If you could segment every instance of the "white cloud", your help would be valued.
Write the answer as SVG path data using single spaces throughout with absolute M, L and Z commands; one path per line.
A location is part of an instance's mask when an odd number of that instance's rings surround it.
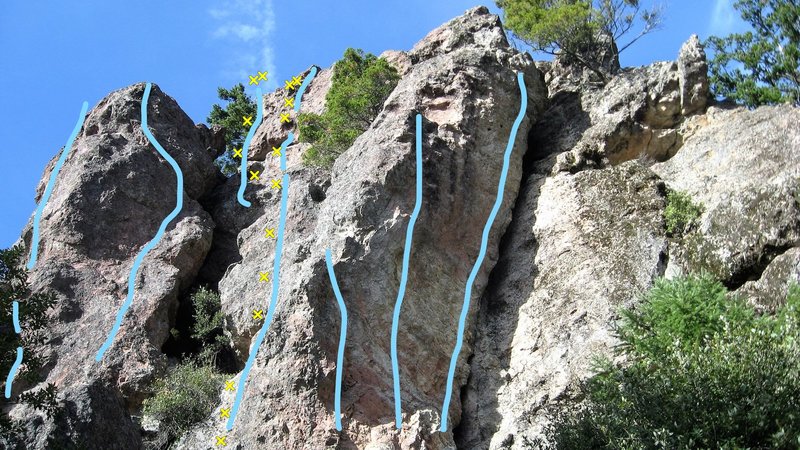
M 273 0 L 231 0 L 220 6 L 215 6 L 208 11 L 209 15 L 215 20 L 216 26 L 211 33 L 212 37 L 221 41 L 230 46 L 229 56 L 230 60 L 226 62 L 228 69 L 222 74 L 233 83 L 240 82 L 248 86 L 248 75 L 254 75 L 259 71 L 267 71 L 269 82 L 260 85 L 264 91 L 277 87 L 276 79 L 277 74 L 274 62 L 274 52 L 272 44 L 275 27 L 275 18 Z
M 708 34 L 711 35 L 724 36 L 733 32 L 738 22 L 738 14 L 733 7 L 732 0 L 714 0 L 714 5 L 710 21 L 708 27 Z

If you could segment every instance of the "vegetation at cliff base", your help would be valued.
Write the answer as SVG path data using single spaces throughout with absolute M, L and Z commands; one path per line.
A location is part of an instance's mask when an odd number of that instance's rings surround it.
M 38 349 L 46 340 L 48 323 L 46 311 L 55 304 L 55 297 L 48 293 L 31 293 L 27 278 L 27 271 L 22 264 L 26 253 L 20 245 L 9 249 L 0 249 L 0 373 L 4 382 L 16 358 L 16 348 L 22 346 L 24 357 L 23 363 L 14 381 L 15 386 L 40 382 L 39 372 L 42 362 Z M 7 410 L 13 403 L 23 403 L 42 411 L 51 417 L 57 412 L 56 389 L 51 383 L 38 389 L 21 393 L 16 400 L 0 397 L 0 447 L 5 445 L 12 449 L 21 432 L 20 424 L 8 417 Z M 12 321 L 12 305 L 15 300 L 19 303 L 19 318 L 21 333 L 17 334 L 14 329 Z M 1 386 L 5 391 L 5 382 Z
M 667 194 L 667 200 L 664 215 L 667 234 L 674 237 L 679 237 L 683 235 L 696 225 L 698 219 L 702 213 L 702 207 L 694 203 L 689 195 L 685 193 L 677 191 L 669 190 Z
M 800 288 L 793 286 L 784 305 L 773 314 L 759 315 L 744 299 L 730 295 L 720 283 L 707 276 L 692 276 L 673 280 L 658 280 L 638 309 L 625 311 L 617 333 L 621 341 L 619 350 L 625 357 L 623 363 L 614 363 L 607 359 L 597 360 L 596 373 L 582 387 L 585 401 L 578 405 L 569 405 L 553 414 L 547 436 L 555 448 L 566 449 L 684 449 L 707 448 L 737 449 L 754 448 L 796 449 L 800 444 Z
M 255 116 L 257 112 L 257 104 L 251 97 L 246 94 L 244 85 L 240 83 L 229 89 L 218 87 L 218 97 L 227 103 L 224 107 L 216 104 L 212 105 L 212 110 L 207 119 L 209 124 L 223 126 L 225 129 L 226 151 L 216 162 L 221 171 L 227 176 L 236 175 L 238 168 L 238 163 L 233 156 L 233 149 L 241 148 L 248 130 L 243 124 L 242 117 L 247 116 Z
M 219 374 L 210 367 L 191 361 L 186 361 L 171 369 L 165 377 L 156 381 L 153 388 L 154 392 L 153 397 L 146 399 L 143 404 L 143 410 L 144 414 L 159 421 L 157 436 L 149 440 L 150 447 L 164 447 L 190 429 L 191 426 L 204 420 L 211 414 L 219 401 L 219 394 L 222 388 L 224 376 Z
M 800 4 L 795 0 L 738 0 L 733 4 L 746 22 L 751 26 L 752 30 L 723 37 L 711 36 L 705 44 L 714 55 L 709 64 L 711 89 L 715 95 L 731 99 L 750 107 L 769 104 L 788 103 L 800 106 Z
M 326 96 L 326 108 L 323 114 L 303 113 L 298 116 L 299 138 L 301 142 L 311 143 L 312 147 L 303 154 L 303 162 L 308 165 L 330 167 L 338 156 L 350 147 L 357 137 L 367 129 L 381 110 L 385 101 L 391 93 L 399 80 L 399 74 L 386 60 L 360 50 L 350 48 L 345 51 L 343 58 L 334 65 L 331 87 Z
M 497 4 L 503 11 L 505 26 L 523 41 L 529 44 L 534 50 L 550 54 L 563 54 L 599 75 L 604 79 L 613 74 L 605 73 L 602 59 L 605 52 L 598 52 L 597 49 L 609 47 L 608 38 L 618 43 L 625 35 L 634 35 L 627 42 L 618 47 L 610 46 L 611 57 L 616 59 L 619 54 L 643 36 L 657 29 L 661 21 L 658 7 L 645 8 L 639 0 L 497 0 Z

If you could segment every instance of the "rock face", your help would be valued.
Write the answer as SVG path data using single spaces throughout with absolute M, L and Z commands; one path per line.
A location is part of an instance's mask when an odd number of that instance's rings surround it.
M 56 292 L 50 339 L 43 350 L 45 380 L 58 386 L 61 414 L 55 421 L 20 405 L 10 411 L 27 428 L 29 448 L 143 449 L 139 415 L 153 378 L 165 374 L 170 361 L 162 349 L 179 317 L 179 303 L 193 286 L 206 282 L 219 287 L 226 328 L 239 369 L 252 351 L 258 351 L 233 430 L 227 433 L 219 409 L 232 407 L 233 393 L 221 390 L 220 404 L 173 446 L 182 449 L 217 449 L 215 436 L 226 435 L 228 448 L 343 449 L 529 449 L 542 443 L 549 410 L 563 400 L 577 400 L 577 385 L 591 374 L 591 356 L 609 353 L 616 341 L 611 329 L 621 307 L 633 307 L 657 277 L 707 270 L 767 311 L 784 299 L 788 282 L 800 279 L 800 141 L 798 109 L 787 106 L 749 110 L 709 107 L 706 55 L 695 36 L 682 47 L 676 61 L 623 70 L 613 58 L 603 62 L 614 76 L 602 84 L 563 60 L 538 64 L 509 45 L 499 19 L 480 6 L 437 28 L 410 50 L 383 53 L 402 78 L 367 131 L 327 171 L 301 165 L 307 143 L 288 146 L 288 204 L 280 274 L 272 273 L 278 243 L 264 232 L 279 226 L 281 192 L 269 182 L 282 176 L 278 160 L 270 152 L 296 130 L 294 111 L 288 124 L 278 119 L 293 91 L 282 89 L 264 95 L 264 120 L 253 138 L 248 169 L 261 171 L 261 180 L 249 183 L 244 197 L 253 203 L 246 209 L 235 200 L 240 178 L 223 179 L 212 163 L 224 146 L 222 130 L 193 124 L 172 99 L 154 87 L 147 107 L 152 133 L 179 164 L 184 174 L 183 210 L 143 262 L 132 306 L 102 363 L 93 362 L 126 295 L 127 278 L 134 259 L 175 203 L 175 175 L 140 131 L 142 83 L 112 93 L 91 111 L 60 174 L 42 219 L 39 260 L 30 277 L 33 290 Z M 447 432 L 438 432 L 447 372 L 468 275 L 479 252 L 482 230 L 496 197 L 504 150 L 521 101 L 516 73 L 523 74 L 528 106 L 514 142 L 503 199 L 487 241 L 487 255 L 474 283 L 463 348 L 458 358 Z M 398 344 L 403 427 L 395 429 L 390 334 L 407 230 L 415 198 L 415 114 L 422 114 L 423 206 L 414 230 L 406 293 L 399 322 Z M 343 368 L 342 432 L 334 427 L 334 394 L 340 315 L 323 258 L 329 248 L 349 318 Z M 667 237 L 663 216 L 668 189 L 684 191 L 704 207 L 698 226 L 682 237 Z M 301 112 L 323 112 L 333 69 L 321 69 L 303 96 Z M 262 322 L 251 319 L 253 309 L 267 310 L 273 283 L 260 281 L 260 271 L 280 280 L 275 317 L 259 349 L 253 344 Z M 41 196 L 55 160 L 46 169 L 36 195 Z M 14 395 L 33 387 L 17 383 Z M 30 226 L 21 241 L 30 246 Z
M 46 381 L 54 383 L 61 393 L 65 416 L 55 423 L 33 418 L 31 448 L 44 448 L 47 438 L 60 442 L 84 442 L 92 448 L 136 448 L 141 441 L 138 425 L 131 420 L 130 413 L 136 410 L 147 393 L 146 386 L 165 365 L 167 357 L 160 351 L 173 322 L 179 296 L 191 285 L 209 249 L 214 223 L 196 201 L 216 185 L 217 175 L 212 160 L 216 151 L 208 148 L 209 131 L 197 128 L 175 102 L 154 85 L 148 106 L 148 117 L 152 133 L 177 161 L 184 175 L 183 209 L 158 244 L 145 258 L 137 280 L 134 301 L 114 342 L 100 364 L 94 358 L 112 326 L 116 313 L 127 295 L 127 280 L 135 255 L 154 236 L 163 218 L 176 206 L 176 178 L 172 169 L 159 155 L 141 131 L 140 105 L 145 85 L 138 84 L 110 94 L 90 112 L 65 164 L 41 218 L 39 258 L 30 280 L 32 290 L 48 290 L 57 294 L 58 302 L 51 316 L 50 341 L 44 352 Z M 17 408 L 10 413 L 14 417 L 37 417 L 31 411 Z M 37 191 L 37 201 L 49 176 L 49 167 Z M 29 227 L 22 235 L 29 248 L 31 235 Z

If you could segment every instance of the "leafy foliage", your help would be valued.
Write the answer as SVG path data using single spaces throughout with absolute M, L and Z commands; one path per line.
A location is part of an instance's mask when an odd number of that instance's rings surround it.
M 224 333 L 224 323 L 219 294 L 205 287 L 200 287 L 191 297 L 194 322 L 192 329 L 191 338 L 197 341 L 202 348 L 197 360 L 202 364 L 215 366 L 218 355 L 228 347 L 229 339 Z
M 711 36 L 706 45 L 715 54 L 709 65 L 712 91 L 718 96 L 730 98 L 749 107 L 768 104 L 789 103 L 800 106 L 800 24 L 800 4 L 795 0 L 737 0 L 734 6 L 751 26 L 753 30 L 724 37 Z
M 246 94 L 244 85 L 240 83 L 229 89 L 218 87 L 218 98 L 229 103 L 224 107 L 216 104 L 212 105 L 212 110 L 207 119 L 209 124 L 221 125 L 225 128 L 226 152 L 216 162 L 226 177 L 237 173 L 237 163 L 233 156 L 233 149 L 242 147 L 248 129 L 243 124 L 242 116 L 255 116 L 257 112 L 257 104 L 251 97 Z
M 693 203 L 691 197 L 686 193 L 670 190 L 667 194 L 667 202 L 664 214 L 666 225 L 667 233 L 672 236 L 681 236 L 690 230 L 696 223 L 702 212 L 702 207 Z
M 182 363 L 170 370 L 166 377 L 156 381 L 154 385 L 154 396 L 143 401 L 143 413 L 159 421 L 159 436 L 153 440 L 161 443 L 175 440 L 193 425 L 202 421 L 207 417 L 219 401 L 219 393 L 224 377 L 214 371 L 211 367 L 200 365 L 191 361 Z
M 338 156 L 351 146 L 355 139 L 366 130 L 381 110 L 384 102 L 396 85 L 399 79 L 397 72 L 386 60 L 360 50 L 350 48 L 345 51 L 343 58 L 335 64 L 331 87 L 326 96 L 326 111 L 322 114 L 305 113 L 298 116 L 299 140 L 314 144 L 303 156 L 304 163 L 310 165 L 330 167 Z
M 27 272 L 22 264 L 25 254 L 21 245 L 12 248 L 0 250 L 0 372 L 4 378 L 15 361 L 17 347 L 22 347 L 25 358 L 15 381 L 34 383 L 39 381 L 39 370 L 42 364 L 41 358 L 37 350 L 45 342 L 48 323 L 46 311 L 55 304 L 55 297 L 51 294 L 31 292 L 27 280 Z M 51 417 L 57 410 L 56 392 L 54 385 L 48 385 L 34 392 L 22 393 L 17 400 L 45 412 Z M 0 402 L 0 435 L 12 441 L 17 438 L 21 431 L 18 424 L 9 418 L 4 412 L 11 402 L 3 396 Z M 15 332 L 12 322 L 12 304 L 15 300 L 19 302 L 19 318 L 21 334 Z
M 602 56 L 597 52 L 591 51 L 604 45 L 602 39 L 610 37 L 616 42 L 624 36 L 632 32 L 638 27 L 638 33 L 629 41 L 618 49 L 612 48 L 614 60 L 623 51 L 647 33 L 654 31 L 659 25 L 661 20 L 658 8 L 642 8 L 640 0 L 498 0 L 497 5 L 503 9 L 505 26 L 522 40 L 532 46 L 533 50 L 553 54 L 563 53 L 590 69 L 605 79 L 609 75 L 603 72 Z
M 613 363 L 606 359 L 597 360 L 595 374 L 582 386 L 586 399 L 583 405 L 569 405 L 554 414 L 547 435 L 554 447 L 568 449 L 608 448 L 613 449 L 661 448 L 668 449 L 720 448 L 725 449 L 761 448 L 794 449 L 800 445 L 800 289 L 793 287 L 785 304 L 772 315 L 759 316 L 743 299 L 730 296 L 722 285 L 707 276 L 658 281 L 637 311 L 625 311 L 623 320 L 617 331 L 623 344 L 618 348 L 626 357 L 627 363 Z

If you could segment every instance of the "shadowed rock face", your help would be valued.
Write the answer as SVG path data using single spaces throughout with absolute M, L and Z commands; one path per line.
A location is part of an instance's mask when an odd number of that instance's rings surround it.
M 410 50 L 384 53 L 402 77 L 378 116 L 329 171 L 304 167 L 300 158 L 307 145 L 294 143 L 288 149 L 288 209 L 277 305 L 274 318 L 251 371 L 233 432 L 225 432 L 218 408 L 231 406 L 234 393 L 221 391 L 220 405 L 175 445 L 184 449 L 216 449 L 214 436 L 226 434 L 229 448 L 344 449 L 525 449 L 537 446 L 547 422 L 547 408 L 576 396 L 578 384 L 590 374 L 591 355 L 608 354 L 616 341 L 610 329 L 621 307 L 634 305 L 656 277 L 707 269 L 767 310 L 785 299 L 787 281 L 798 279 L 800 140 L 793 126 L 800 119 L 796 108 L 709 109 L 705 57 L 696 37 L 685 43 L 676 61 L 622 70 L 605 85 L 590 84 L 561 61 L 538 64 L 510 47 L 498 18 L 480 6 L 436 29 Z M 26 423 L 31 448 L 66 447 L 108 449 L 143 449 L 139 415 L 151 381 L 166 372 L 168 363 L 161 349 L 177 319 L 179 299 L 197 282 L 219 284 L 226 329 L 241 368 L 262 322 L 252 320 L 252 309 L 267 309 L 273 283 L 259 282 L 259 272 L 273 272 L 276 244 L 263 230 L 278 227 L 281 191 L 271 188 L 271 179 L 281 177 L 278 160 L 270 154 L 296 127 L 278 120 L 289 92 L 282 89 L 264 95 L 264 120 L 253 141 L 247 170 L 261 170 L 261 180 L 248 183 L 245 196 L 253 205 L 245 209 L 235 200 L 240 178 L 222 179 L 211 161 L 220 154 L 222 129 L 195 126 L 172 99 L 154 86 L 147 106 L 151 131 L 184 172 L 183 210 L 141 265 L 133 304 L 102 363 L 93 362 L 127 293 L 127 277 L 135 257 L 175 205 L 175 174 L 142 134 L 140 111 L 143 83 L 110 94 L 89 113 L 42 216 L 39 261 L 30 276 L 32 289 L 57 294 L 43 375 L 59 389 L 62 414 L 54 421 L 19 405 L 10 414 Z M 475 281 L 463 348 L 459 356 L 447 432 L 438 432 L 446 379 L 467 278 L 479 251 L 482 230 L 496 197 L 505 144 L 520 106 L 517 72 L 524 74 L 528 106 L 513 147 L 503 201 L 488 240 L 487 255 Z M 408 283 L 397 335 L 404 428 L 395 430 L 390 335 L 406 233 L 415 198 L 415 114 L 423 114 L 423 201 L 413 236 Z M 334 429 L 334 389 L 340 315 L 323 260 L 329 248 L 349 316 L 342 397 L 343 431 Z M 685 191 L 705 207 L 698 227 L 682 238 L 666 238 L 663 219 L 667 187 Z M 301 112 L 323 112 L 333 70 L 321 69 L 303 97 Z M 37 201 L 43 192 L 54 158 L 37 189 Z M 23 231 L 22 244 L 30 245 L 30 226 Z M 31 387 L 15 383 L 15 394 Z

